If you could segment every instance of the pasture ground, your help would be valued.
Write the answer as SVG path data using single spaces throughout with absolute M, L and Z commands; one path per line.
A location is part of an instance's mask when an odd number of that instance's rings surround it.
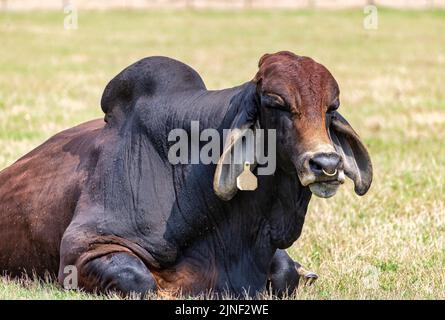
M 257 68 L 257 61 L 263 53 L 286 49 L 314 58 L 328 67 L 340 84 L 342 105 L 340 110 L 350 121 L 369 147 L 375 170 L 374 183 L 369 193 L 361 198 L 354 194 L 351 183 L 344 185 L 336 197 L 326 200 L 314 198 L 310 206 L 302 236 L 288 251 L 296 259 L 321 276 L 314 286 L 301 288 L 294 299 L 386 299 L 445 298 L 445 88 L 445 11 L 408 11 L 380 10 L 378 30 L 363 29 L 363 11 L 358 9 L 342 11 L 163 11 L 80 11 L 78 18 L 78 30 L 64 30 L 64 12 L 0 12 L 0 169 L 5 167 L 58 131 L 102 115 L 99 102 L 104 86 L 121 69 L 140 58 L 151 55 L 165 55 L 184 61 L 199 71 L 209 88 L 222 88 L 237 85 L 252 78 Z M 57 285 L 24 279 L 20 281 L 0 277 L 0 299 L 94 299 L 103 297 L 62 290 Z

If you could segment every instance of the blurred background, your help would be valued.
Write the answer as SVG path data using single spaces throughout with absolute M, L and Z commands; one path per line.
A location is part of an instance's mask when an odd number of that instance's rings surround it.
M 125 67 L 141 58 L 152 55 L 164 55 L 178 59 L 194 67 L 200 74 L 210 89 L 227 88 L 248 81 L 255 75 L 259 58 L 265 53 L 287 50 L 313 58 L 327 67 L 338 81 L 341 89 L 341 113 L 347 117 L 369 148 L 375 169 L 374 185 L 365 197 L 355 196 L 350 182 L 332 199 L 314 199 L 311 203 L 302 236 L 289 250 L 291 256 L 321 276 L 314 286 L 301 288 L 294 299 L 381 299 L 445 298 L 445 12 L 445 0 L 428 1 L 292 0 L 208 1 L 197 0 L 121 1 L 36 1 L 0 0 L 0 170 L 57 132 L 93 118 L 103 117 L 99 104 L 103 88 L 112 77 Z M 0 281 L 0 298 L 98 298 L 87 294 L 62 291 L 54 284 L 12 280 L 2 277 Z
M 327 8 L 336 9 L 340 8 L 364 6 L 370 4 L 382 6 L 404 8 L 426 8 L 445 7 L 445 0 L 272 0 L 170 0 L 69 0 L 0 0 L 4 9 L 57 9 L 70 3 L 74 4 L 81 9 L 92 9 L 129 8 L 135 9 L 148 8 L 236 8 L 242 9 L 257 8 Z

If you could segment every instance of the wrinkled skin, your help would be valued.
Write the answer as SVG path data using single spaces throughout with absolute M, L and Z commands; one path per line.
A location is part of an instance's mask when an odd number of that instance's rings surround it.
M 57 273 L 60 283 L 64 284 L 66 266 L 77 266 L 79 286 L 88 291 L 117 291 L 123 293 L 164 290 L 194 294 L 209 290 L 215 293 L 228 292 L 236 295 L 253 294 L 269 287 L 277 294 L 290 293 L 297 287 L 302 268 L 284 252 L 300 235 L 311 194 L 326 197 L 332 196 L 343 181 L 345 174 L 353 180 L 357 194 L 365 194 L 372 180 L 372 167 L 366 149 L 350 126 L 335 110 L 338 106 L 338 86 L 331 74 L 322 66 L 311 59 L 286 52 L 261 57 L 258 72 L 254 79 L 239 87 L 209 92 L 198 74 L 188 66 L 166 57 L 150 57 L 133 64 L 115 77 L 106 87 L 102 99 L 105 120 L 95 120 L 59 133 L 0 173 L 0 269 L 13 275 L 28 271 Z M 171 129 L 183 128 L 189 132 L 191 120 L 200 120 L 200 129 L 215 128 L 222 134 L 224 128 L 249 128 L 257 124 L 264 129 L 277 129 L 277 168 L 274 175 L 258 176 L 258 189 L 252 192 L 237 192 L 234 178 L 239 172 L 239 166 L 220 163 L 216 165 L 171 165 L 167 158 L 169 144 L 167 136 Z M 230 145 L 225 144 L 224 151 L 230 151 Z

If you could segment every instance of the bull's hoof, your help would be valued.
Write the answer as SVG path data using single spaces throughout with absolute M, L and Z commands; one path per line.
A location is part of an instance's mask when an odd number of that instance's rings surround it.
M 313 284 L 318 278 L 318 276 L 315 272 L 309 271 L 305 269 L 301 266 L 300 266 L 296 268 L 298 273 L 303 280 L 305 286 L 309 286 Z

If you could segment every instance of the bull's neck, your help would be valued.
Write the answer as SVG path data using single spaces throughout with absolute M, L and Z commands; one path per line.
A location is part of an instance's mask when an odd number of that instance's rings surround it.
M 213 178 L 216 166 L 200 164 L 173 165 L 168 162 L 168 131 L 177 128 L 187 128 L 192 120 L 200 120 L 201 130 L 208 128 L 217 128 L 220 132 L 229 126 L 240 106 L 230 103 L 233 97 L 243 98 L 246 90 L 252 90 L 250 83 L 234 89 L 232 93 L 210 92 L 197 92 L 184 100 L 184 104 L 195 107 L 186 108 L 181 119 L 178 109 L 171 110 L 170 114 L 161 114 L 143 119 L 137 115 L 132 116 L 116 133 L 119 137 L 103 163 L 109 174 L 101 178 L 105 187 L 103 199 L 107 216 L 106 220 L 109 231 L 115 234 L 134 234 L 135 238 L 144 240 L 149 248 L 166 251 L 157 253 L 162 259 L 169 260 L 176 258 L 180 248 L 184 250 L 206 239 L 220 255 L 237 255 L 246 250 L 253 252 L 267 251 L 269 256 L 277 248 L 287 247 L 299 236 L 310 197 L 310 192 L 299 184 L 297 176 L 287 175 L 280 171 L 272 176 L 259 176 L 259 189 L 253 192 L 240 192 L 230 201 L 223 201 L 216 196 L 213 190 Z M 125 225 L 112 223 L 123 220 L 127 221 Z M 228 248 L 224 252 L 221 248 Z

